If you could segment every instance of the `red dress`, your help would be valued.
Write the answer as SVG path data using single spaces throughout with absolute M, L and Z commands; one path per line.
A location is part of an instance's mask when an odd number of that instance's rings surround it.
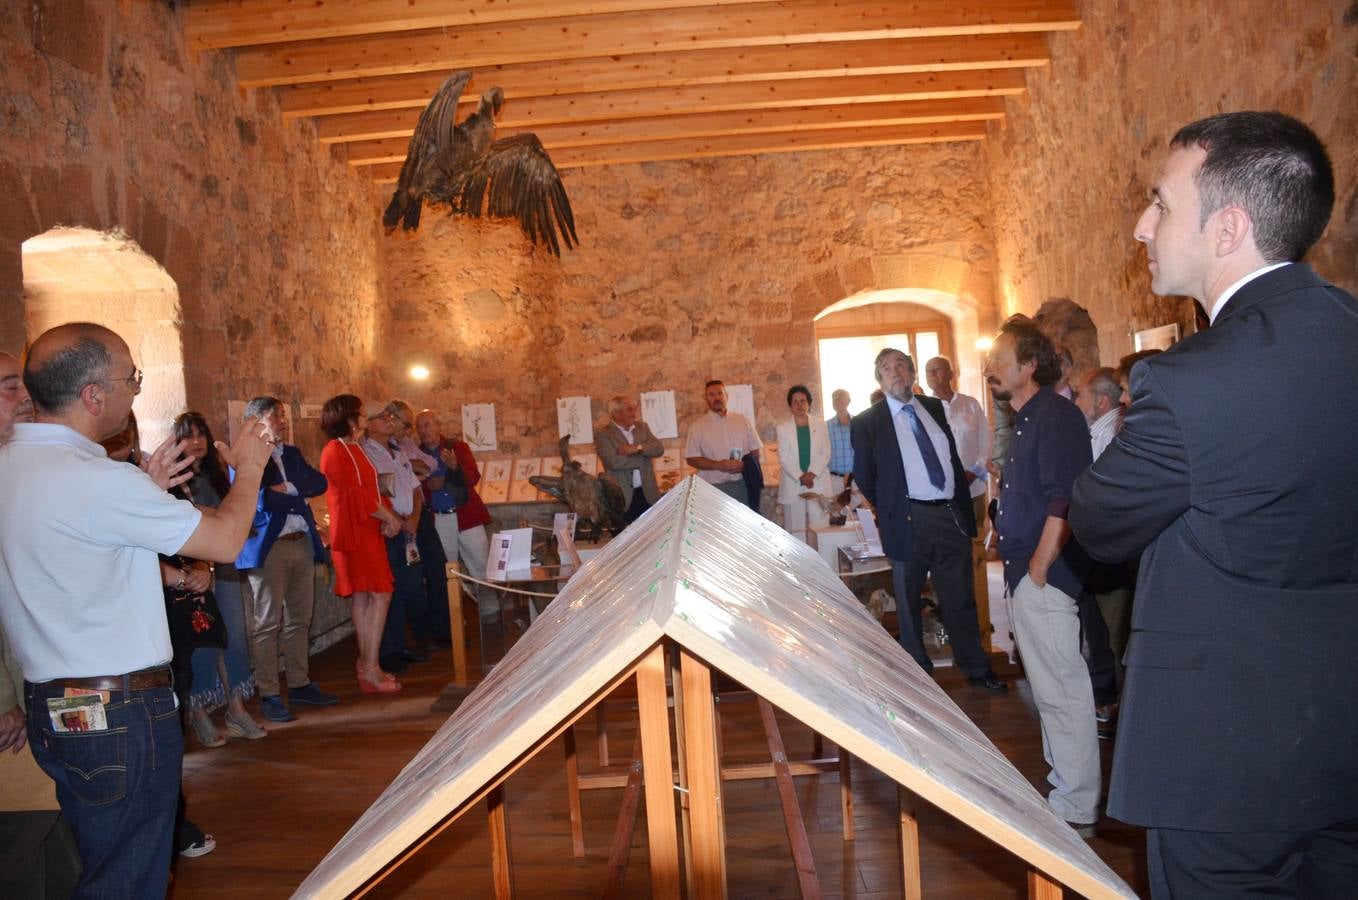
M 380 497 L 376 471 L 362 450 L 356 445 L 333 439 L 322 449 L 319 467 L 328 480 L 326 496 L 330 520 L 329 534 L 332 559 L 336 574 L 335 594 L 346 597 L 356 592 L 390 593 L 393 589 L 393 581 L 379 519 L 372 516 L 378 505 L 388 501 Z

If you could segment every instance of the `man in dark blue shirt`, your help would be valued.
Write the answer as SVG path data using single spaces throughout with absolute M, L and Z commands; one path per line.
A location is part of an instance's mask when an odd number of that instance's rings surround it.
M 1051 766 L 1049 806 L 1086 837 L 1092 837 L 1098 817 L 1101 779 L 1093 696 L 1087 669 L 1081 657 L 1077 600 L 1090 562 L 1073 539 L 1066 521 L 1074 479 L 1091 463 L 1091 446 L 1085 419 L 1077 406 L 1051 389 L 1060 377 L 1060 363 L 1051 341 L 1026 317 L 1015 316 L 1005 323 L 986 360 L 985 376 L 995 399 L 1008 402 L 1014 410 L 1014 430 L 1005 459 L 996 527 L 1017 644 L 1042 724 L 1045 758 Z

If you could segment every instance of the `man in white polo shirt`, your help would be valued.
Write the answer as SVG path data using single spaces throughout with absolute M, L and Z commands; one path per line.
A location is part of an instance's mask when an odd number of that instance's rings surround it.
M 17 424 L 12 440 L 0 450 L 0 620 L 24 672 L 28 737 L 38 764 L 55 781 L 59 803 L 75 835 L 82 862 L 78 896 L 163 896 L 171 860 L 183 741 L 168 662 L 172 656 L 157 555 L 177 553 L 223 563 L 234 561 L 250 527 L 262 470 L 270 451 L 257 423 L 248 421 L 237 442 L 222 454 L 238 470 L 235 485 L 218 509 L 199 509 L 166 493 L 135 467 L 109 460 L 98 441 L 122 430 L 142 381 L 126 343 L 103 326 L 77 322 L 52 329 L 33 342 L 23 376 L 35 408 L 36 422 Z
M 684 451 L 687 463 L 699 472 L 697 476 L 742 503 L 747 503 L 747 494 L 743 474 L 743 458 L 749 453 L 758 458 L 761 445 L 752 425 L 742 414 L 728 411 L 726 390 L 721 380 L 709 380 L 705 386 L 705 400 L 708 410 L 689 426 Z

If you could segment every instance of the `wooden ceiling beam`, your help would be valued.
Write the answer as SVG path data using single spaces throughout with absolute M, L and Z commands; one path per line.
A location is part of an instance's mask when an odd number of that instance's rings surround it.
M 686 7 L 746 4 L 766 0 L 572 0 L 566 4 L 559 0 L 421 0 L 417 3 L 407 0 L 314 0 L 304 3 L 293 0 L 191 0 L 186 12 L 185 31 L 189 47 L 196 50 L 217 49 L 339 37 L 443 28 L 456 28 L 479 24 Z
M 558 169 L 671 160 L 801 151 L 841 149 L 859 147 L 984 140 L 986 135 L 984 123 L 956 123 L 952 124 L 890 126 L 879 128 L 853 128 L 735 136 L 705 139 L 654 141 L 632 144 L 617 144 L 594 147 L 564 148 L 551 154 Z M 368 168 L 377 184 L 394 183 L 399 176 L 400 163 L 386 163 Z
M 507 99 L 532 96 L 781 79 L 1045 66 L 1050 58 L 1044 34 L 1001 34 L 970 37 L 947 37 L 844 42 L 633 55 L 625 58 L 600 57 L 577 60 L 566 66 L 556 62 L 521 63 L 476 70 L 463 99 L 473 103 L 482 91 L 495 85 L 503 89 Z M 281 87 L 277 93 L 285 116 L 332 115 L 375 109 L 422 108 L 439 88 L 448 73 L 441 71 Z
M 985 97 L 943 101 L 861 103 L 844 106 L 822 106 L 631 119 L 614 122 L 581 122 L 538 127 L 533 132 L 552 154 L 562 148 L 714 137 L 820 129 L 865 128 L 897 125 L 995 121 L 1005 116 L 1002 99 Z M 404 160 L 410 140 L 408 136 L 357 142 L 346 144 L 350 165 L 370 165 Z M 497 138 L 523 133 L 526 129 L 498 128 Z
M 451 31 L 437 30 L 332 38 L 277 45 L 241 48 L 235 52 L 238 82 L 248 88 L 547 60 L 793 43 L 1046 31 L 1079 27 L 1074 0 L 912 0 L 910 4 L 877 0 L 785 0 L 720 7 L 688 7 L 506 23 L 474 24 Z
M 726 84 L 529 98 L 505 103 L 496 123 L 502 128 L 534 129 L 556 124 L 806 106 L 820 106 L 1012 96 L 1025 92 L 1025 80 L 1022 70 L 995 70 L 991 71 L 912 74 Z M 339 117 L 323 117 L 316 123 L 320 140 L 331 143 L 351 140 L 397 138 L 411 135 L 422 109 L 372 111 Z

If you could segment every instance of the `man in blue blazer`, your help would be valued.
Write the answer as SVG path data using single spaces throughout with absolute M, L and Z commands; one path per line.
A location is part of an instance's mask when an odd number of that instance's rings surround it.
M 1148 873 L 1154 897 L 1352 897 L 1358 872 L 1358 683 L 1352 666 L 1358 634 L 1358 302 L 1299 262 L 1325 229 L 1334 200 L 1334 177 L 1323 146 L 1307 126 L 1280 113 L 1231 113 L 1195 122 L 1178 132 L 1134 235 L 1147 246 L 1154 293 L 1196 298 L 1210 314 L 1211 326 L 1165 352 L 1137 363 L 1130 374 L 1131 406 L 1119 437 L 1075 483 L 1069 522 L 1087 552 L 1110 563 L 1142 554 L 1107 811 L 1119 819 L 1148 827 Z
M 927 673 L 934 667 L 922 643 L 921 594 L 926 578 L 932 575 L 936 602 L 953 650 L 955 663 L 973 684 L 1000 693 L 1008 686 L 994 674 L 980 642 L 971 563 L 971 540 L 977 533 L 969 487 L 941 401 L 913 393 L 916 369 L 909 355 L 887 347 L 875 359 L 875 376 L 886 397 L 855 417 L 851 424 L 854 481 L 876 510 L 883 548 L 892 565 L 901 644 Z
M 307 498 L 325 493 L 327 478 L 307 463 L 296 446 L 284 443 L 289 432 L 285 406 L 277 398 L 265 396 L 252 399 L 246 406 L 245 418 L 258 417 L 269 429 L 274 446 L 271 462 L 265 467 L 251 531 L 235 564 L 249 583 L 248 601 L 252 627 L 251 650 L 252 670 L 262 698 L 262 713 L 271 721 L 287 722 L 296 718 L 281 698 L 278 667 L 280 636 L 291 705 L 328 706 L 338 702 L 338 696 L 321 691 L 309 678 L 309 635 L 314 603 L 314 565 L 327 559 Z

